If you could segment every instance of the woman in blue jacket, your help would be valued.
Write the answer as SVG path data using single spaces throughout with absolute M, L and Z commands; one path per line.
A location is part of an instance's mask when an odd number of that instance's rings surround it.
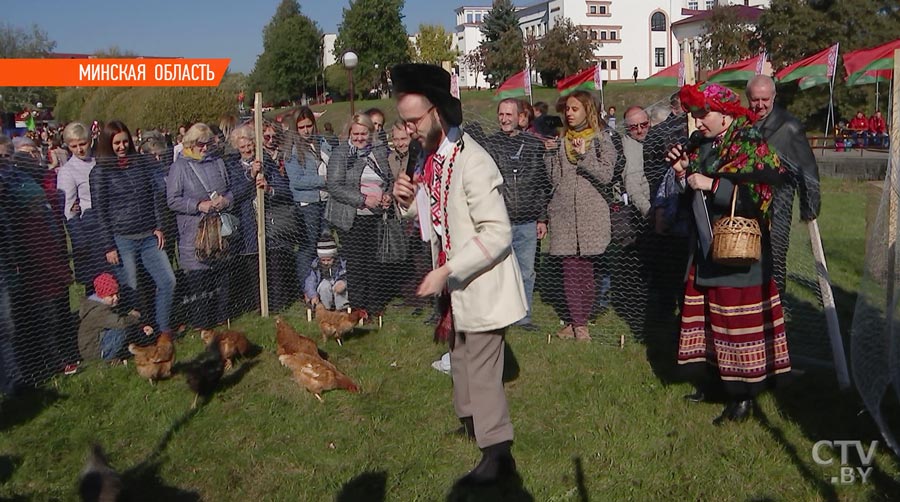
M 114 266 L 120 283 L 125 285 L 135 292 L 137 288 L 137 260 L 139 259 L 155 283 L 155 309 L 156 329 L 161 332 L 170 332 L 170 316 L 176 281 L 170 262 L 164 250 L 165 240 L 161 216 L 164 205 L 161 195 L 155 189 L 154 176 L 158 165 L 151 156 L 137 154 L 128 127 L 120 121 L 110 121 L 104 128 L 99 137 L 96 151 L 97 165 L 89 175 L 92 206 L 97 212 L 101 228 L 99 245 L 103 247 L 107 263 Z

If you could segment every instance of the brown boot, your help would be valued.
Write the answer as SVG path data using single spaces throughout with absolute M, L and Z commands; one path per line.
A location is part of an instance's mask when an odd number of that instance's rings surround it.
M 556 337 L 562 339 L 573 339 L 575 336 L 572 325 L 568 324 L 556 333 Z
M 575 326 L 574 329 L 574 335 L 577 341 L 585 341 L 590 342 L 592 339 L 587 327 L 588 326 Z

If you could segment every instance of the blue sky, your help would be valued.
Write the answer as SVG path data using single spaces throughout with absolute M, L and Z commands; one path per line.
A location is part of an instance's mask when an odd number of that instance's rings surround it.
M 25 2 L 14 8 L 6 1 L 0 3 L 1 21 L 21 28 L 37 23 L 57 44 L 56 52 L 89 53 L 114 46 L 143 55 L 158 56 L 206 57 L 232 58 L 232 71 L 250 72 L 262 47 L 262 29 L 271 19 L 280 0 L 235 1 L 231 0 L 161 0 L 116 2 L 93 0 L 76 1 L 66 0 L 39 0 L 39 7 Z M 451 30 L 456 21 L 452 10 L 461 5 L 490 5 L 490 0 L 475 0 L 467 2 L 441 2 L 437 0 L 406 0 L 404 11 L 407 31 L 414 34 L 419 24 L 440 24 Z M 299 0 L 303 13 L 313 19 L 324 32 L 335 32 L 342 17 L 342 8 L 349 6 L 349 0 Z M 516 5 L 527 5 L 534 0 L 513 0 Z

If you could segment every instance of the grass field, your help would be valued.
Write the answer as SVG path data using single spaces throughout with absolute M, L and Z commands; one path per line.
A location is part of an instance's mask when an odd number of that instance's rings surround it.
M 0 402 L 0 500 L 75 500 L 76 480 L 91 441 L 100 441 L 137 500 L 191 500 L 416 501 L 449 500 L 627 501 L 890 501 L 900 499 L 899 466 L 884 448 L 879 448 L 873 473 L 866 484 L 836 485 L 829 480 L 840 473 L 838 465 L 818 466 L 811 457 L 816 440 L 858 439 L 867 442 L 880 437 L 853 392 L 839 393 L 832 371 L 808 368 L 790 386 L 761 397 L 758 416 L 747 423 L 716 428 L 709 423 L 721 410 L 720 404 L 689 404 L 681 398 L 691 387 L 673 379 L 674 335 L 664 331 L 619 349 L 617 337 L 602 337 L 588 345 L 546 339 L 558 326 L 554 311 L 540 303 L 535 314 L 541 334 L 510 331 L 507 393 L 516 434 L 514 450 L 522 479 L 474 492 L 455 487 L 453 482 L 473 466 L 480 456 L 476 446 L 446 433 L 457 426 L 450 401 L 450 378 L 429 367 L 445 348 L 432 343 L 429 329 L 402 308 L 392 310 L 383 329 L 362 330 L 340 347 L 332 342 L 325 347 L 334 363 L 356 379 L 362 393 L 328 392 L 323 404 L 294 384 L 275 356 L 273 321 L 248 315 L 235 323 L 263 348 L 259 356 L 237 364 L 217 393 L 194 411 L 189 410 L 192 396 L 180 375 L 151 387 L 129 367 L 89 366 L 74 376 L 56 378 L 34 393 Z M 867 201 L 879 193 L 865 184 L 825 180 L 821 224 L 834 282 L 851 300 L 862 269 Z M 177 343 L 178 359 L 186 360 L 202 349 L 196 335 Z M 316 333 L 300 310 L 289 311 L 286 318 L 306 334 Z M 621 329 L 613 318 L 600 318 L 594 332 Z M 841 308 L 843 326 L 848 329 L 852 309 Z

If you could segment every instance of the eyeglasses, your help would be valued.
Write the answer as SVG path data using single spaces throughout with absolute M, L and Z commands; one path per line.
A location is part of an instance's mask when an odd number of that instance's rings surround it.
M 639 123 L 626 125 L 627 130 L 631 131 L 635 131 L 639 129 L 646 129 L 650 127 L 650 122 L 648 121 L 647 121 Z
M 404 123 L 407 129 L 407 130 L 416 131 L 419 129 L 419 125 L 423 119 L 431 113 L 431 111 L 435 109 L 435 106 L 431 106 L 423 115 L 416 119 L 405 119 Z
M 264 140 L 272 140 L 276 138 L 276 135 L 263 135 Z

